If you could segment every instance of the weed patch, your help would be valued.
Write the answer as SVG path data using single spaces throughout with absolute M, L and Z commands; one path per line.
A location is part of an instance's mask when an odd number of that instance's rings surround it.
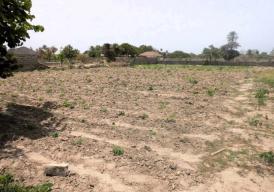
M 271 150 L 271 152 L 266 152 L 262 153 L 259 155 L 262 160 L 266 163 L 270 165 L 274 165 L 274 154 Z
M 25 186 L 14 181 L 14 179 L 12 175 L 8 174 L 2 174 L 4 175 L 0 175 L 0 191 L 3 192 L 51 192 L 52 190 L 52 186 L 54 186 L 50 183 L 45 183 L 40 185 L 34 186 Z
M 266 105 L 265 104 L 265 103 L 268 97 L 269 91 L 267 89 L 261 88 L 257 90 L 255 96 L 255 97 L 257 100 L 258 106 Z
M 113 151 L 112 149 L 114 156 L 122 156 L 124 153 L 124 149 L 121 147 L 117 146 L 113 146 Z

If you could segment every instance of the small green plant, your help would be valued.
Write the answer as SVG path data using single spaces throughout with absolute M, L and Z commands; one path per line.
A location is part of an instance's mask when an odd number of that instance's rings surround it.
M 113 146 L 113 151 L 112 149 L 114 156 L 122 156 L 124 153 L 124 149 L 122 147 L 118 146 Z
M 176 114 L 175 113 L 171 115 L 166 118 L 165 121 L 167 123 L 176 123 Z
M 106 113 L 108 112 L 108 109 L 106 107 L 102 107 L 100 110 L 101 112 Z
M 207 90 L 207 95 L 211 97 L 213 97 L 215 95 L 216 89 L 210 88 L 208 89 Z
M 195 79 L 191 77 L 189 77 L 188 80 L 188 82 L 192 84 L 193 85 L 194 85 L 198 84 L 198 80 Z
M 121 116 L 125 116 L 125 112 L 123 111 L 121 111 L 116 115 Z
M 252 126 L 258 127 L 258 126 L 262 124 L 261 121 L 258 116 L 256 116 L 249 119 L 249 125 Z
M 258 106 L 266 105 L 265 104 L 265 103 L 267 99 L 269 92 L 267 89 L 261 88 L 257 90 L 255 96 L 256 100 L 257 98 Z
M 75 107 L 73 103 L 68 101 L 69 100 L 65 100 L 63 103 L 63 106 L 67 108 L 73 109 Z
M 154 136 L 157 134 L 154 130 L 149 130 L 149 135 Z
M 143 120 L 147 119 L 148 118 L 150 117 L 148 115 L 144 113 L 145 114 L 140 115 L 139 118 Z
M 14 179 L 12 175 L 8 174 L 3 174 L 1 175 L 0 176 L 0 191 L 3 192 L 51 192 L 53 184 L 49 183 L 45 183 L 40 185 L 34 186 L 25 186 L 14 181 Z
M 45 91 L 49 94 L 53 92 L 54 91 L 50 88 Z
M 265 162 L 270 165 L 274 165 L 274 154 L 271 150 L 270 152 L 265 152 L 260 154 L 260 158 Z
M 160 103 L 160 107 L 158 108 L 162 109 L 165 109 L 169 103 L 167 102 L 165 102 L 161 101 Z
M 85 140 L 81 137 L 79 138 L 78 138 L 75 140 L 74 140 L 72 144 L 75 145 L 79 145 L 77 146 L 83 145 L 84 141 Z
M 53 132 L 49 134 L 54 138 L 55 138 L 59 137 L 59 133 L 57 132 Z
M 149 91 L 153 91 L 154 89 L 152 85 L 150 85 L 148 89 Z

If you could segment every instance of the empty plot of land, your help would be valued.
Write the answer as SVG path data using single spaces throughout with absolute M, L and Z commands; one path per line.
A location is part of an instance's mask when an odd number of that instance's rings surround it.
M 259 108 L 254 94 L 262 85 L 272 93 L 273 89 L 256 82 L 256 71 L 264 68 L 226 67 L 166 67 L 140 66 L 136 68 L 109 68 L 36 71 L 32 72 L 18 73 L 13 77 L 0 81 L 0 171 L 9 171 L 27 184 L 34 184 L 48 181 L 54 184 L 54 191 L 78 192 L 83 191 L 124 192 L 209 191 L 225 192 L 229 191 L 270 192 L 274 186 L 274 167 L 259 156 L 264 152 L 273 151 L 273 122 L 273 101 L 270 96 L 264 105 Z M 68 163 L 72 174 L 67 177 L 47 177 L 43 175 L 43 167 L 51 163 Z

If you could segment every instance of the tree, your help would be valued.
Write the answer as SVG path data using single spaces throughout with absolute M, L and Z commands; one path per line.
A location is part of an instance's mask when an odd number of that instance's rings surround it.
M 112 45 L 112 48 L 114 52 L 116 58 L 117 57 L 118 57 L 122 55 L 122 53 L 120 45 L 115 43 L 115 44 Z
M 61 51 L 60 53 L 56 55 L 56 58 L 60 61 L 61 65 L 64 63 L 64 59 L 65 59 L 64 55 Z M 62 49 L 61 48 L 61 50 L 62 50 Z
M 103 53 L 105 57 L 106 57 L 108 62 L 113 61 L 115 61 L 115 53 L 111 45 L 112 44 L 106 43 L 103 45 Z
M 239 38 L 237 33 L 234 31 L 233 31 L 229 33 L 227 37 L 227 39 L 228 43 L 226 45 L 230 50 L 237 49 L 240 47 L 240 44 L 237 42 Z
M 175 51 L 173 52 L 168 54 L 167 57 L 172 58 L 190 58 L 191 57 L 190 54 L 186 53 L 182 51 Z
M 212 45 L 208 46 L 210 47 L 204 49 L 202 54 L 206 59 L 209 64 L 212 64 L 212 61 L 216 62 L 217 59 L 221 57 L 221 50 L 217 48 Z
M 52 46 L 53 47 L 48 47 L 45 45 L 41 46 L 43 47 L 37 49 L 36 51 L 38 54 L 38 58 L 48 60 L 46 61 L 50 61 L 54 58 L 55 54 L 58 50 L 56 47 Z
M 274 48 L 270 53 L 271 56 L 274 56 Z
M 13 48 L 17 46 L 21 46 L 24 41 L 29 37 L 28 31 L 32 30 L 36 32 L 42 31 L 45 29 L 39 25 L 34 25 L 30 22 L 36 17 L 31 14 L 31 10 L 32 4 L 31 0 L 1 0 L 0 3 L 0 61 L 0 77 L 5 78 L 11 75 L 12 67 L 12 62 L 14 61 L 9 60 L 9 57 L 7 53 L 7 45 L 9 48 Z
M 127 43 L 124 43 L 120 45 L 121 54 L 124 56 L 129 56 L 133 57 L 137 55 L 138 53 L 138 48 L 134 46 Z
M 154 48 L 150 45 L 142 45 L 140 46 L 139 46 L 138 50 L 138 54 L 139 54 L 149 51 L 154 51 Z
M 97 58 L 101 57 L 102 51 L 102 47 L 99 45 L 95 46 L 96 47 L 93 46 L 92 45 L 86 53 L 90 56 L 88 57 L 91 57 Z
M 78 54 L 76 59 L 82 63 L 84 63 L 82 64 L 88 63 L 89 59 L 89 56 L 86 54 L 80 54 L 82 53 Z
M 73 59 L 75 59 L 80 52 L 78 49 L 74 49 L 71 45 L 69 45 L 65 46 L 61 51 L 60 54 L 64 56 L 64 58 L 68 60 L 71 65 Z
M 225 60 L 231 60 L 240 55 L 239 51 L 236 50 L 240 47 L 240 44 L 237 42 L 239 37 L 238 38 L 238 34 L 234 31 L 233 31 L 229 33 L 227 37 L 227 42 L 228 40 L 227 44 L 223 45 L 221 48 L 222 55 Z

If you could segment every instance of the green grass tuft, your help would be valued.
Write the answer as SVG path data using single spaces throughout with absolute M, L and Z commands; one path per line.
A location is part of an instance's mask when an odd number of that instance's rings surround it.
M 271 150 L 270 152 L 265 152 L 260 154 L 260 158 L 265 162 L 270 165 L 274 165 L 274 154 Z
M 0 175 L 0 192 L 51 192 L 53 184 L 49 183 L 45 183 L 40 185 L 32 186 L 25 186 L 19 183 L 15 182 L 13 176 L 9 174 L 2 174 L 4 175 Z
M 121 147 L 117 146 L 113 146 L 113 151 L 112 149 L 114 156 L 122 156 L 124 153 L 124 149 Z

